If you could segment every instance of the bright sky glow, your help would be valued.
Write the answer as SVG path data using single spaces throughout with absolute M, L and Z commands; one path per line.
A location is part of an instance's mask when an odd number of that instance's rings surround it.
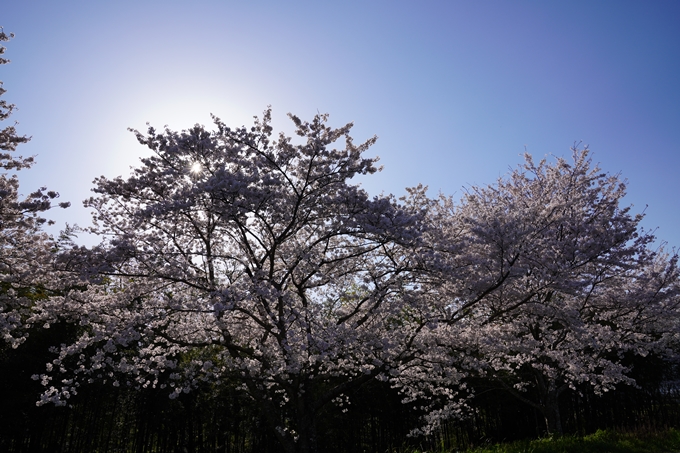
M 11 63 L 0 68 L 6 100 L 17 104 L 18 131 L 34 138 L 19 150 L 25 155 L 37 155 L 37 166 L 20 175 L 25 194 L 43 185 L 57 191 L 74 206 L 53 216 L 59 226 L 67 222 L 88 226 L 90 217 L 79 201 L 90 196 L 91 181 L 99 175 L 124 176 L 150 151 L 137 143 L 127 127 L 145 130 L 147 121 L 156 128 L 184 129 L 198 123 L 209 125 L 211 112 L 231 126 L 247 125 L 271 103 L 275 129 L 292 130 L 285 115 L 289 111 L 307 120 L 318 112 L 329 112 L 332 126 L 354 121 L 355 142 L 378 134 L 379 140 L 368 154 L 381 156 L 385 171 L 362 181 L 368 191 L 404 194 L 404 187 L 425 183 L 431 190 L 459 196 L 466 185 L 490 183 L 520 161 L 525 148 L 536 157 L 567 154 L 574 141 L 589 145 L 604 170 L 627 177 L 633 212 L 646 211 L 645 226 L 672 245 L 680 246 L 680 82 L 680 1 L 578 0 L 564 2 L 524 0 L 274 2 L 253 0 L 248 2 L 155 0 L 104 2 L 77 0 L 67 2 L 4 0 L 0 25 L 17 36 L 6 45 Z
M 202 168 L 201 164 L 198 162 L 194 162 L 191 167 L 190 171 L 194 174 L 197 174 L 201 172 Z

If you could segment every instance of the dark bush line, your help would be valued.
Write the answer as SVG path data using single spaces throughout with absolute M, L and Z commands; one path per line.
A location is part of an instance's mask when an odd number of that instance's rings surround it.
M 45 359 L 40 343 L 50 340 L 37 335 L 17 350 L 6 349 L 1 352 L 0 388 L 7 389 L 0 411 L 0 451 L 11 453 L 72 453 L 111 452 L 132 453 L 217 452 L 234 453 L 277 452 L 280 447 L 264 426 L 257 406 L 232 384 L 200 389 L 171 401 L 165 392 L 154 389 L 134 389 L 96 384 L 86 387 L 64 407 L 47 406 L 36 407 L 35 402 L 41 386 L 29 377 L 43 366 Z M 493 443 L 536 438 L 545 435 L 545 422 L 535 409 L 518 401 L 489 380 L 477 379 L 469 382 L 477 395 L 470 401 L 471 413 L 466 419 L 448 421 L 430 437 L 408 437 L 409 431 L 418 426 L 420 414 L 412 405 L 403 404 L 397 392 L 381 382 L 371 382 L 350 395 L 350 404 L 344 407 L 330 406 L 319 419 L 320 449 L 329 453 L 398 451 L 408 448 L 456 450 Z M 599 429 L 661 429 L 680 426 L 680 391 L 673 383 L 679 381 L 680 373 L 676 366 L 654 357 L 634 359 L 633 375 L 639 384 L 638 388 L 622 385 L 614 391 L 596 396 L 587 385 L 565 394 L 560 402 L 566 433 L 585 436 Z M 50 334 L 57 337 L 63 333 L 55 330 Z

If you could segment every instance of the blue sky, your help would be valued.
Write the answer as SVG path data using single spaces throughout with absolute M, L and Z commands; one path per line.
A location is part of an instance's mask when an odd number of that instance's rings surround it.
M 276 128 L 290 130 L 287 111 L 308 119 L 318 112 L 330 113 L 332 126 L 353 121 L 355 141 L 378 135 L 379 140 L 369 153 L 380 156 L 384 171 L 361 182 L 370 192 L 403 194 L 405 187 L 420 183 L 458 198 L 465 186 L 489 184 L 522 161 L 521 154 L 568 156 L 575 141 L 588 145 L 604 170 L 628 178 L 628 202 L 635 212 L 646 211 L 644 226 L 674 246 L 680 246 L 680 12 L 679 1 L 335 1 L 120 1 L 115 2 L 4 0 L 0 13 L 0 25 L 17 36 L 6 45 L 11 64 L 0 67 L 7 100 L 16 104 L 19 131 L 34 138 L 20 150 L 23 155 L 37 155 L 38 165 L 20 175 L 25 194 L 44 184 L 74 205 L 51 216 L 58 221 L 89 225 L 89 215 L 79 202 L 89 196 L 94 177 L 126 175 L 146 151 L 126 128 L 144 129 L 146 122 L 179 130 L 197 123 L 210 125 L 210 112 L 234 127 L 249 123 L 271 103 Z

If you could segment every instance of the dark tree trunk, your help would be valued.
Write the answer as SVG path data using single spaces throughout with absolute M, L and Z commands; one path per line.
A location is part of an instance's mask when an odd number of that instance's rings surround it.
M 289 390 L 291 397 L 291 405 L 292 413 L 286 422 L 286 417 L 278 406 L 269 398 L 267 393 L 259 388 L 257 384 L 251 381 L 247 382 L 250 393 L 259 403 L 261 410 L 261 415 L 279 442 L 285 453 L 317 453 L 316 413 L 308 403 L 306 395 Z M 293 424 L 291 429 L 288 424 Z
M 298 425 L 299 433 L 297 453 L 317 453 L 318 451 L 316 418 L 315 415 L 303 413 L 299 418 Z
M 547 430 L 549 435 L 556 435 L 560 436 L 564 435 L 561 419 L 558 401 L 557 400 L 557 395 L 549 395 L 541 410 L 544 416 Z
M 564 434 L 561 420 L 559 405 L 559 396 L 567 387 L 566 383 L 558 387 L 556 382 L 547 380 L 540 372 L 535 374 L 540 403 L 538 407 L 541 412 L 544 416 L 548 435 L 556 435 L 561 436 Z
M 558 387 L 557 383 L 546 379 L 540 372 L 535 372 L 534 374 L 538 396 L 538 401 L 531 400 L 515 389 L 509 384 L 501 379 L 497 380 L 507 391 L 518 399 L 540 411 L 544 418 L 547 434 L 560 436 L 564 434 L 559 407 L 559 397 L 568 387 L 565 383 Z

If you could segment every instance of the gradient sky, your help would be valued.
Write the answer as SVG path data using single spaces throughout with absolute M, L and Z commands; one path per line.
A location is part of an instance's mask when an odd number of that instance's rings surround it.
M 17 36 L 6 45 L 11 64 L 0 67 L 6 99 L 20 108 L 13 117 L 21 133 L 34 137 L 19 154 L 37 156 L 37 166 L 20 174 L 24 193 L 42 185 L 58 191 L 73 207 L 50 215 L 62 226 L 65 221 L 87 227 L 90 218 L 80 201 L 90 196 L 93 177 L 126 175 L 146 151 L 126 128 L 146 129 L 145 122 L 180 130 L 199 123 L 209 126 L 211 112 L 231 126 L 247 125 L 271 103 L 275 129 L 291 130 L 287 111 L 309 120 L 316 112 L 329 113 L 332 126 L 353 121 L 355 142 L 378 134 L 379 140 L 368 154 L 380 156 L 384 171 L 361 182 L 369 192 L 404 194 L 404 187 L 426 183 L 434 196 L 439 191 L 459 197 L 466 186 L 489 184 L 520 162 L 525 149 L 536 157 L 570 155 L 569 148 L 577 141 L 589 146 L 603 170 L 628 178 L 627 204 L 646 215 L 643 225 L 672 246 L 680 246 L 680 1 L 347 1 L 77 1 L 2 0 L 0 25 Z

